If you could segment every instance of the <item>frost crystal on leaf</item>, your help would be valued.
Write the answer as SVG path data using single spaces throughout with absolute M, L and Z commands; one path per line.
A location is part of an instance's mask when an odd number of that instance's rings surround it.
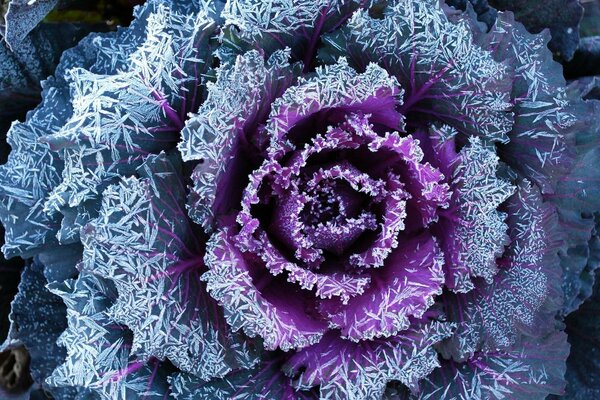
M 8 2 L 8 5 L 3 4 L 4 20 L 2 24 L 4 29 L 1 33 L 4 40 L 10 47 L 13 51 L 17 48 L 25 38 L 36 26 L 59 2 L 59 0 L 9 0 L 2 3 Z
M 3 251 L 7 257 L 18 255 L 29 257 L 38 253 L 45 248 L 56 245 L 56 234 L 60 228 L 60 220 L 58 215 L 48 215 L 44 210 L 46 200 L 50 192 L 60 183 L 64 162 L 49 150 L 48 146 L 39 142 L 41 138 L 51 133 L 59 131 L 73 114 L 73 106 L 70 101 L 70 89 L 66 80 L 67 70 L 76 67 L 86 66 L 95 74 L 114 74 L 138 42 L 145 25 L 145 17 L 156 8 L 155 2 L 150 2 L 136 12 L 137 18 L 129 28 L 108 34 L 93 34 L 82 40 L 78 46 L 65 52 L 54 76 L 43 83 L 42 104 L 30 112 L 25 122 L 14 122 L 7 135 L 7 140 L 12 149 L 6 164 L 0 166 L 0 217 L 6 229 L 6 236 Z
M 453 328 L 452 324 L 433 322 L 425 325 L 417 323 L 400 334 L 383 340 L 374 340 L 357 343 L 341 339 L 333 332 L 327 335 L 318 343 L 293 355 L 283 368 L 293 378 L 295 387 L 302 391 L 320 384 L 320 399 L 366 399 L 381 398 L 388 383 L 397 380 L 412 389 L 417 389 L 419 380 L 426 376 L 439 366 L 438 357 L 433 345 L 450 336 Z
M 161 4 L 148 16 L 145 41 L 128 57 L 128 69 L 112 75 L 97 74 L 80 68 L 71 69 L 68 74 L 72 94 L 73 114 L 57 132 L 43 137 L 42 141 L 59 154 L 66 161 L 62 174 L 62 183 L 53 190 L 44 206 L 48 212 L 78 206 L 87 200 L 95 200 L 110 180 L 122 174 L 132 173 L 143 161 L 145 156 L 176 145 L 187 112 L 197 109 L 200 100 L 201 76 L 209 65 L 210 44 L 209 40 L 215 29 L 214 21 L 203 12 L 187 15 L 176 12 Z
M 144 361 L 153 356 L 162 360 L 167 358 L 180 369 L 206 379 L 223 376 L 233 368 L 248 368 L 254 363 L 253 349 L 228 331 L 224 326 L 225 322 L 213 299 L 206 292 L 206 287 L 200 280 L 203 264 L 199 242 L 192 230 L 184 210 L 185 189 L 176 169 L 165 155 L 149 156 L 139 169 L 140 178 L 131 177 L 105 189 L 99 217 L 82 228 L 82 241 L 84 245 L 83 269 L 112 281 L 118 292 L 118 297 L 107 313 L 117 322 L 126 326 L 133 332 L 133 344 L 131 352 Z
M 552 55 L 547 49 L 548 34 L 530 35 L 521 24 L 514 21 L 511 13 L 499 13 L 496 24 L 489 34 L 480 33 L 476 43 L 492 49 L 492 56 L 497 60 L 511 65 L 514 70 L 514 79 L 511 97 L 515 104 L 513 108 L 514 124 L 509 134 L 510 142 L 503 146 L 499 146 L 499 156 L 514 169 L 540 186 L 542 193 L 551 193 L 559 176 L 569 171 L 572 166 L 574 152 L 573 139 L 573 126 L 578 105 L 569 99 L 564 88 L 565 84 L 560 65 L 552 61 Z
M 136 10 L 134 23 L 113 33 L 92 35 L 64 54 L 55 76 L 43 84 L 43 103 L 7 134 L 12 153 L 0 170 L 0 218 L 6 227 L 6 256 L 36 257 L 23 276 L 22 293 L 15 302 L 12 336 L 31 348 L 33 359 L 45 360 L 34 374 L 70 397 L 245 400 L 268 399 L 482 399 L 493 398 L 538 399 L 561 393 L 567 347 L 557 313 L 577 306 L 589 292 L 590 283 L 566 285 L 568 306 L 561 305 L 561 265 L 567 269 L 565 284 L 595 269 L 598 253 L 595 227 L 598 211 L 599 103 L 578 101 L 582 84 L 565 89 L 561 71 L 546 48 L 547 35 L 530 35 L 510 14 L 500 13 L 485 32 L 470 9 L 462 13 L 437 0 L 217 0 L 150 0 Z M 54 311 L 68 315 L 54 330 L 34 319 Z M 39 347 L 62 332 L 50 357 L 39 357 Z M 7 85 L 19 85 L 28 79 L 20 70 L 6 72 Z M 66 305 L 55 308 L 43 284 Z M 26 305 L 35 308 L 29 316 L 22 312 Z M 36 74 L 39 60 L 30 59 Z
M 403 105 L 400 109 L 404 115 L 424 113 L 454 127 L 466 135 L 481 136 L 490 140 L 506 142 L 512 125 L 512 116 L 510 110 L 511 73 L 507 66 L 494 60 L 490 52 L 476 45 L 467 23 L 454 24 L 449 21 L 436 0 L 415 1 L 409 0 L 399 0 L 386 8 L 382 19 L 371 17 L 366 10 L 357 11 L 345 26 L 338 31 L 323 37 L 325 47 L 319 55 L 326 62 L 332 63 L 340 56 L 347 57 L 351 65 L 360 70 L 364 68 L 371 62 L 381 65 L 398 80 L 405 92 Z
M 283 298 L 283 292 L 268 299 L 263 296 L 253 283 L 251 273 L 254 266 L 243 258 L 240 252 L 232 241 L 227 230 L 215 232 L 207 245 L 205 262 L 209 269 L 201 278 L 207 282 L 207 289 L 211 296 L 217 300 L 224 309 L 227 321 L 234 330 L 243 329 L 246 334 L 251 337 L 260 336 L 264 341 L 265 348 L 273 350 L 279 347 L 284 350 L 289 350 L 293 348 L 302 348 L 318 342 L 327 328 L 327 324 L 304 314 L 305 310 L 292 303 L 301 302 L 301 298 L 295 299 L 293 295 L 287 294 L 288 298 Z
M 92 390 L 104 400 L 124 400 L 137 396 L 144 396 L 148 399 L 162 399 L 167 388 L 166 377 L 157 362 L 152 366 L 136 360 L 131 354 L 130 332 L 111 318 L 107 312 L 114 298 L 115 294 L 105 281 L 83 272 L 76 280 L 70 280 L 60 283 L 54 283 L 49 286 L 51 292 L 61 297 L 67 306 L 68 327 L 56 342 L 67 349 L 66 361 L 58 367 L 46 381 L 53 386 L 73 386 Z
M 477 353 L 465 363 L 460 364 L 443 360 L 441 368 L 436 369 L 421 382 L 422 392 L 414 399 L 423 400 L 451 399 L 456 400 L 491 399 L 544 400 L 548 393 L 561 393 L 564 388 L 565 359 L 570 349 L 563 332 L 555 332 L 546 337 L 531 339 L 506 351 L 494 351 Z
M 513 194 L 515 188 L 508 182 L 496 177 L 498 166 L 498 157 L 493 150 L 484 146 L 479 138 L 473 137 L 468 145 L 461 150 L 453 173 L 454 203 L 459 207 L 457 220 L 449 224 L 444 235 L 448 235 L 445 239 L 449 241 L 444 249 L 449 262 L 446 279 L 449 287 L 457 291 L 467 291 L 473 288 L 473 284 L 468 280 L 468 276 L 475 277 L 483 277 L 489 284 L 498 270 L 496 260 L 504 251 L 504 246 L 508 244 L 507 225 L 503 222 L 507 214 L 497 211 L 498 207 Z
M 290 129 L 303 120 L 322 110 L 330 108 L 348 112 L 359 110 L 363 113 L 371 115 L 370 121 L 384 124 L 395 130 L 402 130 L 403 126 L 402 116 L 388 110 L 395 104 L 399 103 L 403 92 L 396 79 L 390 76 L 386 70 L 374 64 L 368 65 L 364 73 L 359 73 L 349 65 L 345 58 L 340 58 L 335 64 L 318 68 L 315 75 L 309 79 L 299 78 L 297 84 L 291 87 L 280 97 L 273 102 L 269 121 L 266 127 L 270 139 L 269 156 L 277 158 L 295 147 L 288 136 Z
M 507 221 L 510 243 L 505 254 L 499 260 L 499 264 L 503 266 L 491 282 L 478 286 L 469 293 L 446 297 L 445 302 L 450 320 L 459 322 L 457 332 L 445 350 L 457 360 L 463 360 L 477 350 L 491 351 L 498 349 L 510 348 L 524 333 L 538 337 L 552 331 L 554 327 L 553 317 L 560 307 L 561 300 L 560 279 L 561 274 L 557 256 L 556 219 L 556 209 L 552 206 L 543 202 L 538 189 L 523 181 L 517 188 L 516 193 L 507 200 L 508 217 Z
M 311 63 L 319 42 L 321 35 L 340 26 L 359 8 L 367 8 L 381 1 L 373 0 L 297 0 L 292 2 L 287 0 L 229 0 L 223 11 L 226 26 L 235 26 L 239 31 L 240 38 L 249 43 L 250 47 L 264 50 L 269 54 L 273 53 L 277 48 L 290 47 L 296 60 L 303 60 L 305 65 Z
M 185 161 L 198 160 L 199 162 L 192 175 L 194 185 L 189 196 L 189 214 L 194 221 L 209 231 L 216 213 L 228 210 L 237 198 L 231 198 L 229 186 L 238 178 L 240 158 L 245 150 L 257 152 L 265 138 L 251 137 L 245 127 L 251 127 L 263 119 L 270 112 L 270 105 L 295 79 L 299 67 L 288 64 L 289 52 L 280 51 L 272 55 L 266 63 L 260 52 L 252 51 L 237 58 L 232 65 L 225 65 L 218 69 L 216 82 L 207 84 L 208 97 L 196 114 L 190 117 L 181 133 L 182 139 L 178 146 Z

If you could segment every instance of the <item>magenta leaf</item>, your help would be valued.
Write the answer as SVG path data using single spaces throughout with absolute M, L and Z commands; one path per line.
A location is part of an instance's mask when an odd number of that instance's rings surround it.
M 305 390 L 316 386 L 320 386 L 320 398 L 329 399 L 366 399 L 381 398 L 389 382 L 398 380 L 413 390 L 417 390 L 419 381 L 439 366 L 438 357 L 433 345 L 451 335 L 453 326 L 446 323 L 432 322 L 425 324 L 417 323 L 395 336 L 380 340 L 376 339 L 357 343 L 339 338 L 335 331 L 330 332 L 319 343 L 300 351 L 291 357 L 284 366 L 285 372 L 294 378 L 294 387 Z
M 182 139 L 178 146 L 184 161 L 199 161 L 192 175 L 194 184 L 189 196 L 189 212 L 192 219 L 208 231 L 212 229 L 215 217 L 229 210 L 240 199 L 232 192 L 237 181 L 243 179 L 244 164 L 242 160 L 245 152 L 259 152 L 266 139 L 254 134 L 250 130 L 261 124 L 270 111 L 270 104 L 293 83 L 299 73 L 297 65 L 288 64 L 289 53 L 283 51 L 275 53 L 267 62 L 257 50 L 238 57 L 232 64 L 226 64 L 218 69 L 216 82 L 207 84 L 208 97 L 197 113 L 189 119 L 181 133 Z

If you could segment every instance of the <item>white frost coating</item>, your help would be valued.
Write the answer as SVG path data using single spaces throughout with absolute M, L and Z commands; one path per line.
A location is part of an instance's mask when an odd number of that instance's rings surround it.
M 498 166 L 499 158 L 491 148 L 484 146 L 479 138 L 471 137 L 468 145 L 463 148 L 459 156 L 460 162 L 454 171 L 453 182 L 457 191 L 455 195 L 460 208 L 459 212 L 460 220 L 453 239 L 459 262 L 468 270 L 470 275 L 476 277 L 483 277 L 489 284 L 498 270 L 496 260 L 503 252 L 510 239 L 507 234 L 507 226 L 504 222 L 507 214 L 497 211 L 498 207 L 508 199 L 515 191 L 515 187 L 508 182 L 496 177 Z M 462 281 L 462 277 L 457 277 L 457 281 Z
M 189 249 L 185 243 L 196 241 L 184 211 L 185 190 L 176 171 L 164 155 L 148 157 L 140 172 L 144 179 L 133 177 L 124 179 L 117 185 L 111 185 L 104 191 L 100 216 L 81 229 L 84 248 L 83 269 L 111 280 L 117 289 L 118 297 L 107 313 L 116 321 L 130 328 L 133 333 L 133 345 L 131 350 L 141 361 L 153 356 L 162 360 L 167 358 L 182 371 L 189 372 L 205 380 L 223 376 L 232 369 L 251 367 L 255 361 L 250 348 L 226 329 L 223 315 L 200 281 L 200 270 L 203 264 L 201 254 Z
M 496 25 L 485 40 L 490 41 L 490 46 L 501 48 L 508 47 L 504 56 L 515 67 L 515 123 L 508 150 L 504 150 L 503 155 L 512 167 L 539 185 L 544 193 L 553 191 L 554 181 L 572 167 L 569 161 L 575 146 L 569 138 L 573 133 L 579 111 L 577 104 L 569 99 L 565 89 L 565 82 L 560 64 L 553 61 L 553 56 L 547 47 L 548 31 L 535 35 L 531 34 L 519 23 L 514 21 L 513 13 L 499 13 Z
M 11 0 L 3 2 L 3 8 L 6 7 L 6 11 L 2 22 L 3 28 L 1 31 L 2 37 L 11 50 L 17 50 L 22 41 L 26 40 L 26 37 L 44 18 L 59 2 L 58 0 Z M 8 1 L 8 6 L 5 5 Z
M 517 332 L 514 325 L 519 324 L 532 328 L 539 309 L 548 295 L 548 274 L 553 266 L 548 263 L 543 263 L 545 252 L 552 244 L 548 242 L 549 234 L 546 226 L 548 218 L 548 205 L 543 205 L 539 190 L 526 182 L 518 187 L 515 197 L 516 205 L 510 216 L 519 222 L 511 226 L 510 266 L 507 271 L 502 271 L 494 284 L 498 289 L 493 291 L 485 300 L 485 305 L 480 311 L 482 316 L 485 329 L 492 340 L 498 346 L 505 347 L 514 343 Z
M 291 87 L 280 97 L 273 102 L 269 121 L 266 127 L 270 140 L 269 154 L 276 158 L 295 148 L 286 136 L 295 123 L 323 109 L 341 107 L 354 107 L 358 109 L 370 100 L 376 98 L 381 101 L 391 97 L 400 106 L 403 92 L 395 78 L 390 76 L 386 70 L 375 64 L 369 64 L 364 72 L 360 73 L 348 65 L 348 61 L 344 58 L 340 58 L 336 64 L 317 68 L 316 74 L 309 79 L 299 78 L 297 85 Z M 375 115 L 378 110 L 365 107 L 364 113 L 371 112 Z M 397 130 L 402 130 L 403 126 L 400 121 Z
M 292 369 L 287 373 L 295 378 L 294 385 L 299 389 L 307 389 L 320 384 L 320 399 L 336 400 L 341 399 L 368 400 L 381 398 L 388 383 L 392 381 L 400 381 L 412 390 L 418 390 L 418 381 L 428 375 L 439 366 L 438 355 L 432 346 L 450 336 L 454 327 L 453 324 L 437 322 L 419 325 L 385 341 L 364 342 L 357 344 L 338 339 L 334 339 L 327 343 L 328 338 L 324 338 L 324 342 L 302 351 L 292 357 L 284 369 Z
M 178 131 L 183 127 L 182 112 L 194 102 L 195 94 L 188 92 L 197 90 L 201 73 L 205 66 L 208 53 L 208 40 L 215 27 L 213 21 L 203 12 L 190 15 L 181 15 L 160 4 L 148 17 L 145 40 L 128 59 L 128 69 L 111 75 L 98 75 L 80 68 L 73 68 L 69 74 L 71 83 L 73 114 L 59 131 L 42 139 L 54 150 L 59 152 L 66 165 L 62 173 L 62 183 L 53 190 L 45 205 L 46 212 L 54 212 L 64 207 L 74 207 L 87 200 L 97 198 L 110 179 L 132 172 L 143 162 L 143 157 L 149 153 L 155 153 L 176 143 L 179 136 Z
M 387 7 L 383 19 L 372 18 L 366 10 L 356 12 L 341 31 L 322 37 L 326 45 L 322 55 L 330 62 L 342 55 L 353 55 L 352 59 L 364 64 L 370 61 L 386 67 L 389 73 L 396 76 L 407 93 L 401 113 L 410 113 L 418 110 L 455 127 L 460 131 L 498 141 L 507 142 L 512 123 L 510 97 L 512 81 L 511 72 L 507 66 L 494 60 L 491 52 L 483 49 L 475 43 L 470 28 L 465 21 L 455 24 L 448 21 L 437 0 L 399 0 Z
M 166 389 L 155 390 L 161 386 L 165 386 L 164 378 L 152 375 L 153 370 L 143 363 L 134 361 L 131 356 L 127 330 L 116 323 L 107 313 L 107 309 L 111 302 L 108 294 L 110 290 L 105 286 L 105 282 L 86 273 L 82 273 L 77 280 L 69 280 L 62 283 L 52 283 L 49 288 L 51 292 L 62 298 L 67 307 L 67 315 L 68 327 L 56 342 L 67 349 L 66 361 L 58 367 L 46 381 L 50 385 L 63 387 L 76 386 L 92 390 L 103 400 L 126 400 L 134 394 L 145 396 L 150 400 L 157 400 L 157 394 Z
M 555 332 L 545 337 L 532 339 L 528 338 L 506 351 L 479 352 L 468 363 L 460 364 L 444 361 L 441 366 L 420 382 L 422 391 L 410 399 L 419 400 L 436 400 L 441 399 L 464 400 L 501 399 L 522 400 L 545 400 L 549 393 L 558 394 L 564 391 L 564 375 L 566 367 L 565 360 L 570 350 L 565 332 Z
M 226 29 L 233 25 L 238 35 L 253 48 L 261 48 L 269 55 L 278 48 L 290 47 L 295 56 L 309 63 L 316 50 L 320 35 L 342 25 L 352 14 L 356 9 L 371 7 L 377 0 L 232 0 L 228 0 L 222 14 L 225 19 Z
M 91 34 L 72 49 L 66 50 L 63 54 L 54 76 L 43 83 L 42 102 L 37 108 L 29 113 L 25 123 L 14 123 L 6 137 L 12 148 L 7 164 L 0 166 L 0 190 L 2 194 L 0 213 L 6 228 L 6 240 L 4 251 L 7 256 L 20 255 L 25 258 L 35 255 L 46 246 L 55 244 L 59 221 L 57 215 L 47 215 L 44 209 L 44 204 L 49 194 L 61 181 L 63 161 L 39 140 L 48 134 L 60 131 L 71 116 L 70 94 L 65 71 L 77 65 L 90 65 L 90 70 L 104 74 L 114 74 L 123 64 L 124 60 L 141 42 L 140 34 L 145 28 L 146 16 L 157 8 L 156 0 L 136 9 L 136 18 L 128 28 L 112 33 Z M 29 57 L 21 61 L 37 71 L 38 63 Z M 43 53 L 52 50 L 43 45 L 38 52 Z M 10 75 L 12 80 L 19 77 Z M 43 42 L 50 37 L 44 37 Z M 10 71 L 15 68 L 5 68 Z
M 249 139 L 245 135 L 244 126 L 251 123 L 261 115 L 269 110 L 271 102 L 289 86 L 297 73 L 296 68 L 288 63 L 289 50 L 274 53 L 266 63 L 260 52 L 251 51 L 237 58 L 232 65 L 225 65 L 218 69 L 216 83 L 207 83 L 208 97 L 196 114 L 190 117 L 181 133 L 182 139 L 178 146 L 184 160 L 202 160 L 195 170 L 192 177 L 194 184 L 190 195 L 189 212 L 191 219 L 209 231 L 213 220 L 217 187 L 221 179 L 225 179 L 229 163 L 235 157 L 240 142 Z
M 297 321 L 284 308 L 280 309 L 262 296 L 252 280 L 242 255 L 228 236 L 229 232 L 225 229 L 214 233 L 207 245 L 205 262 L 209 269 L 201 278 L 207 282 L 207 289 L 211 296 L 216 299 L 225 310 L 225 316 L 230 326 L 235 330 L 243 329 L 244 333 L 251 337 L 261 337 L 264 341 L 264 347 L 269 350 L 280 348 L 285 351 L 307 347 L 318 342 L 327 330 L 327 324 L 315 321 L 309 321 L 310 317 L 306 316 L 306 321 Z
M 511 242 L 507 251 L 505 260 L 508 264 L 499 270 L 491 283 L 481 285 L 474 291 L 464 294 L 457 294 L 457 298 L 447 303 L 455 320 L 461 321 L 449 350 L 454 359 L 463 360 L 481 348 L 485 351 L 507 348 L 515 343 L 521 331 L 543 332 L 547 323 L 551 327 L 554 311 L 546 311 L 542 309 L 551 292 L 550 287 L 549 276 L 560 276 L 560 268 L 555 260 L 551 260 L 546 257 L 548 250 L 553 244 L 549 242 L 548 226 L 554 215 L 553 207 L 543 203 L 538 189 L 527 182 L 519 184 L 516 193 L 506 202 L 509 212 L 508 223 Z
M 320 0 L 289 1 L 276 0 L 232 0 L 228 1 L 222 14 L 228 24 L 237 26 L 242 36 L 247 38 L 260 37 L 267 33 L 278 33 L 297 30 L 303 27 L 312 28 L 322 9 L 331 4 L 337 4 L 338 8 L 344 1 Z

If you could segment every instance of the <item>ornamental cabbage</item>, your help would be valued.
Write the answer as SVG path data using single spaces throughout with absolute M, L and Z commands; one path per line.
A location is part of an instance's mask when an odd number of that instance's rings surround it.
M 34 379 L 57 399 L 318 399 L 540 399 L 564 393 L 568 343 L 561 319 L 591 295 L 593 285 L 580 277 L 596 266 L 594 212 L 600 211 L 599 168 L 600 105 L 566 83 L 547 46 L 549 33 L 532 34 L 508 12 L 498 12 L 487 30 L 469 6 L 464 13 L 437 0 L 223 1 L 149 0 L 137 9 L 131 27 L 90 35 L 64 54 L 54 76 L 43 83 L 43 102 L 7 133 L 12 152 L 0 170 L 0 218 L 6 229 L 4 255 L 29 258 L 14 302 L 6 347 L 24 344 L 31 353 Z

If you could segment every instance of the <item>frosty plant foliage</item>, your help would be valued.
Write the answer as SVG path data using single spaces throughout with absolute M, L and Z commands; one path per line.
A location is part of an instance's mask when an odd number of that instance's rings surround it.
M 600 104 L 567 84 L 548 47 L 549 33 L 530 34 L 511 12 L 498 12 L 486 29 L 469 4 L 464 12 L 436 0 L 265 0 L 151 0 L 136 9 L 133 24 L 115 32 L 90 35 L 64 54 L 54 76 L 43 82 L 43 101 L 6 135 L 12 151 L 0 171 L 0 218 L 6 230 L 4 255 L 29 259 L 10 315 L 11 327 L 3 349 L 23 344 L 31 351 L 33 380 L 56 399 L 421 399 L 540 399 L 564 393 L 568 342 L 561 319 L 589 297 L 593 281 L 583 277 L 596 255 L 594 213 L 600 210 L 598 151 Z

